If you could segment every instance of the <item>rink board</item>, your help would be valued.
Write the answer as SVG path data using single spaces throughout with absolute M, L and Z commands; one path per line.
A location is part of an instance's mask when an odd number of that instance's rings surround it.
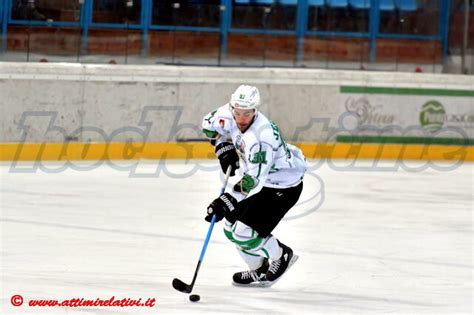
M 262 103 L 258 110 L 277 123 L 286 140 L 291 143 L 338 143 L 341 136 L 371 137 L 363 140 L 373 141 L 375 137 L 415 137 L 419 143 L 426 143 L 425 139 L 462 140 L 471 141 L 474 137 L 474 78 L 467 76 L 354 71 L 332 71 L 317 69 L 233 68 L 167 66 L 138 66 L 13 63 L 1 63 L 0 68 L 0 106 L 4 113 L 0 129 L 0 143 L 145 143 L 184 142 L 203 138 L 201 123 L 206 114 L 227 103 L 231 95 L 242 82 L 259 87 Z
M 199 159 L 216 158 L 202 133 L 201 120 L 204 115 L 227 102 L 230 95 L 238 85 L 244 83 L 259 86 L 262 101 L 259 110 L 278 124 L 286 140 L 301 147 L 307 158 L 361 159 L 459 160 L 474 161 L 474 79 L 468 76 L 352 71 L 331 71 L 316 69 L 281 69 L 273 68 L 253 69 L 202 67 L 50 64 L 1 63 L 0 68 L 0 107 L 4 112 L 0 130 L 0 161 L 74 160 Z

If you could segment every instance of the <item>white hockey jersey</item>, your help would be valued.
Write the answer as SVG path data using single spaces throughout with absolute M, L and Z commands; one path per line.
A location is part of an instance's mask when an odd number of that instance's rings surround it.
M 202 123 L 203 131 L 208 137 L 217 139 L 216 145 L 223 142 L 231 141 L 239 153 L 241 160 L 241 169 L 243 166 L 244 178 L 251 184 L 247 192 L 249 196 L 256 194 L 264 187 L 281 188 L 286 188 L 298 185 L 302 180 L 307 167 L 307 163 L 301 150 L 294 146 L 285 142 L 276 124 L 270 120 L 261 113 L 257 112 L 255 119 L 249 128 L 243 134 L 239 129 L 234 119 L 229 105 L 227 104 L 205 116 Z

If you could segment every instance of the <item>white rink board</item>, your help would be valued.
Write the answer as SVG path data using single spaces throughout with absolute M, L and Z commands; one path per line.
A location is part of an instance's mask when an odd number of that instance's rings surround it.
M 130 173 L 104 165 L 87 171 L 61 170 L 61 164 L 42 164 L 44 171 L 28 172 L 32 168 L 27 164 L 17 165 L 14 173 L 7 163 L 1 167 L 0 195 L 1 263 L 0 314 L 316 314 L 473 314 L 472 256 L 474 164 L 466 164 L 441 171 L 416 161 L 402 167 L 394 162 L 380 162 L 377 167 L 358 161 L 351 167 L 347 161 L 332 161 L 321 166 L 312 160 L 314 168 L 306 177 L 302 200 L 311 200 L 296 207 L 288 215 L 299 215 L 314 206 L 319 209 L 301 218 L 284 221 L 273 234 L 292 247 L 301 258 L 275 287 L 267 289 L 232 287 L 231 280 L 232 273 L 245 268 L 233 246 L 223 235 L 221 222 L 216 226 L 195 287 L 195 293 L 201 294 L 201 302 L 192 304 L 183 294 L 170 287 L 174 276 L 190 283 L 208 226 L 203 219 L 207 204 L 218 194 L 220 187 L 217 164 L 209 161 L 186 164 L 166 161 L 166 169 L 161 165 L 158 177 L 156 163 L 150 161 L 140 165 L 135 171 L 140 177 L 129 177 Z M 129 297 L 153 297 L 157 299 L 155 308 L 32 308 L 11 306 L 10 299 L 15 294 L 20 294 L 26 299 L 38 298 L 51 299 Z M 201 170 L 192 173 L 198 164 Z M 114 164 L 125 168 L 127 164 Z
M 340 92 L 341 87 L 347 86 L 449 90 L 461 90 L 470 95 L 466 97 L 434 97 L 445 106 L 447 117 L 465 118 L 468 122 L 464 125 L 454 124 L 472 136 L 474 114 L 471 109 L 474 98 L 469 92 L 474 90 L 474 77 L 459 75 L 356 71 L 344 71 L 313 69 L 205 67 L 149 65 L 101 65 L 22 63 L 0 63 L 0 108 L 5 114 L 0 125 L 0 143 L 61 143 L 65 141 L 80 142 L 172 142 L 203 137 L 201 130 L 201 119 L 214 109 L 227 103 L 230 96 L 240 84 L 252 84 L 259 88 L 262 100 L 261 110 L 268 117 L 277 122 L 287 140 L 295 142 L 328 142 L 328 133 L 342 128 L 340 118 L 349 112 L 345 107 L 347 96 Z M 379 95 L 370 94 L 369 104 L 378 116 L 396 115 L 395 126 L 404 130 L 410 127 L 419 127 L 417 120 L 422 105 L 431 98 L 409 97 L 410 101 L 403 95 L 383 95 L 383 107 L 379 108 Z M 384 128 L 392 124 L 369 124 L 373 127 Z M 401 136 L 397 130 L 386 135 Z M 365 94 L 357 94 L 358 99 Z M 377 132 L 387 132 L 383 129 Z

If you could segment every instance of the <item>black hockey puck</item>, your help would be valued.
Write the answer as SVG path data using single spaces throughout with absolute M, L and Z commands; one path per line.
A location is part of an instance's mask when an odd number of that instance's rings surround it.
M 193 302 L 198 302 L 200 300 L 200 296 L 196 294 L 191 295 L 189 296 L 189 300 Z

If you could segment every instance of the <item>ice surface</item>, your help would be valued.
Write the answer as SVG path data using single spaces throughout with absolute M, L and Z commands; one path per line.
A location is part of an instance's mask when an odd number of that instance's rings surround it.
M 1 269 L 0 314 L 282 314 L 286 313 L 303 314 L 473 314 L 473 164 L 460 165 L 392 162 L 352 164 L 346 161 L 312 162 L 312 169 L 305 179 L 305 187 L 301 201 L 275 230 L 274 235 L 293 248 L 300 258 L 290 271 L 272 288 L 239 288 L 231 285 L 232 273 L 246 269 L 235 248 L 223 235 L 221 222 L 216 225 L 193 292 L 201 296 L 200 303 L 189 302 L 187 295 L 174 290 L 170 283 L 175 276 L 190 284 L 208 226 L 204 219 L 206 205 L 219 193 L 222 180 L 216 162 L 148 162 L 134 166 L 134 162 L 116 163 L 112 166 L 104 163 L 44 164 L 39 165 L 21 164 L 16 165 L 4 164 L 0 167 L 1 245 Z M 27 307 L 30 299 L 111 298 L 156 298 L 155 308 L 61 307 Z M 26 303 L 18 308 L 9 302 L 15 293 L 23 296 Z

